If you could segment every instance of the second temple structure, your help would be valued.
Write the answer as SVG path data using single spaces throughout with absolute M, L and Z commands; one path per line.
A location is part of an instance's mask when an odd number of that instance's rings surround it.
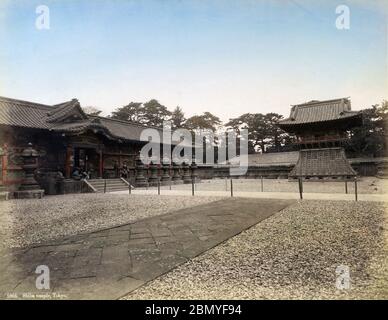
M 310 102 L 293 106 L 291 110 L 290 117 L 279 122 L 279 127 L 288 132 L 296 135 L 296 142 L 300 148 L 298 161 L 290 173 L 289 178 L 296 178 L 301 177 L 305 179 L 349 179 L 357 175 L 346 158 L 345 152 L 343 148 L 343 144 L 348 138 L 347 131 L 353 127 L 362 125 L 362 114 L 356 111 L 351 111 L 351 104 L 348 98 L 339 99 L 322 101 L 310 101 Z

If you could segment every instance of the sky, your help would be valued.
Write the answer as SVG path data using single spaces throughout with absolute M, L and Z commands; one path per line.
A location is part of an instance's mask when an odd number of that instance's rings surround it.
M 105 116 L 116 108 L 132 101 L 143 102 L 155 98 L 170 109 L 180 106 L 188 117 L 208 110 L 224 121 L 248 112 L 257 113 L 275 112 L 288 116 L 291 105 L 313 100 L 322 100 L 350 96 L 353 110 L 359 110 L 388 98 L 387 31 L 387 1 L 365 1 L 243 0 L 195 1 L 151 0 L 147 1 L 105 0 L 51 0 L 0 0 L 0 95 L 13 98 L 49 104 L 55 104 L 77 98 L 83 106 L 96 106 Z M 337 5 L 348 5 L 350 12 L 350 29 L 336 29 Z M 50 29 L 37 29 L 35 23 L 38 15 L 35 8 L 41 4 L 49 7 Z

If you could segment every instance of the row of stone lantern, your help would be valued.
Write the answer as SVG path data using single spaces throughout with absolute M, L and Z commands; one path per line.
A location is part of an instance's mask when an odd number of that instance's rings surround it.
M 136 170 L 135 183 L 136 187 L 156 186 L 160 183 L 161 185 L 182 184 L 182 183 L 187 184 L 192 183 L 193 179 L 195 182 L 197 178 L 197 166 L 195 162 L 190 165 L 184 161 L 181 166 L 180 164 L 173 162 L 171 166 L 169 163 L 163 163 L 160 167 L 156 164 L 152 162 L 150 164 L 147 168 L 139 158 L 136 162 Z

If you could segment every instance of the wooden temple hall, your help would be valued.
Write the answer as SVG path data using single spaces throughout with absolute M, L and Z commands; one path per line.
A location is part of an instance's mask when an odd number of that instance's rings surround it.
M 350 179 L 356 176 L 356 172 L 351 166 L 346 157 L 343 147 L 348 138 L 348 131 L 353 127 L 362 125 L 362 113 L 351 110 L 351 104 L 348 98 L 339 99 L 322 101 L 310 101 L 310 102 L 293 106 L 289 117 L 279 122 L 279 127 L 288 132 L 296 135 L 296 143 L 300 148 L 298 161 L 289 174 L 289 178 L 320 179 Z
M 66 179 L 74 178 L 75 170 L 78 174 L 87 170 L 90 179 L 102 178 L 120 178 L 120 170 L 124 167 L 134 171 L 135 162 L 141 148 L 146 142 L 140 140 L 141 131 L 148 127 L 129 122 L 85 114 L 76 99 L 56 105 L 48 105 L 0 97 L 0 159 L 1 163 L 0 178 L 1 185 L 9 190 L 18 187 L 24 178 L 25 174 L 23 167 L 23 152 L 30 143 L 37 155 L 37 167 L 41 173 L 48 172 L 62 175 Z

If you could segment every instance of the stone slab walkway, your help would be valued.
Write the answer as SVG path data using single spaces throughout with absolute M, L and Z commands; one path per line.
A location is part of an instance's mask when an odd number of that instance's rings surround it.
M 281 210 L 294 202 L 293 200 L 280 200 L 231 198 L 181 210 L 167 214 L 150 218 L 133 223 L 91 233 L 73 236 L 57 241 L 25 249 L 1 252 L 0 269 L 0 298 L 34 298 L 33 294 L 42 296 L 47 295 L 51 298 L 82 299 L 116 299 L 134 290 L 138 287 L 211 248 Z M 37 276 L 35 270 L 38 265 L 47 265 L 50 271 L 50 290 L 37 290 L 35 284 Z

